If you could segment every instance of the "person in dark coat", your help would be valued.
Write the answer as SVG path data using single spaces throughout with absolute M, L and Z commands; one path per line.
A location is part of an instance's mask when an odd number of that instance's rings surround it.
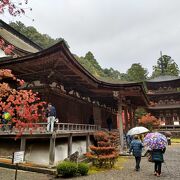
M 89 120 L 89 124 L 94 125 L 95 119 L 94 121 L 94 116 L 92 115 L 90 116 L 88 122 Z
M 126 137 L 127 147 L 130 148 L 130 145 L 132 140 L 132 136 L 128 135 L 126 135 Z
M 140 170 L 140 167 L 141 157 L 143 145 L 141 141 L 139 140 L 137 135 L 135 135 L 133 140 L 132 141 L 130 145 L 130 148 L 129 153 L 133 152 L 133 155 L 135 158 L 136 163 L 135 170 L 138 171 Z
M 109 116 L 106 121 L 108 126 L 108 130 L 111 131 L 112 129 L 112 118 L 113 117 Z
M 161 174 L 162 161 L 163 163 L 164 161 L 163 154 L 164 154 L 166 149 L 165 148 L 163 149 L 155 149 L 151 151 L 152 161 L 152 162 L 156 163 L 154 165 L 154 175 L 158 176 L 158 178 Z

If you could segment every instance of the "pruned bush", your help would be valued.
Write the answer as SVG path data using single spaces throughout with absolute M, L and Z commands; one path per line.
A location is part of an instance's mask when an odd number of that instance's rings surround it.
M 89 165 L 85 163 L 79 163 L 78 166 L 78 173 L 82 175 L 83 176 L 87 175 L 89 170 Z
M 64 177 L 71 177 L 76 176 L 77 172 L 78 172 L 78 168 L 76 163 L 68 161 L 63 161 L 65 162 L 60 163 L 57 165 L 57 169 L 58 175 L 62 175 Z
M 108 133 L 100 131 L 98 132 L 96 132 L 94 136 L 96 141 L 97 141 L 97 146 L 92 145 L 92 146 L 89 147 L 91 151 L 85 154 L 87 158 L 91 161 L 92 161 L 93 165 L 97 166 L 98 167 L 113 167 L 118 156 L 118 149 L 116 143 L 117 137 L 118 139 L 118 134 L 116 133 Z

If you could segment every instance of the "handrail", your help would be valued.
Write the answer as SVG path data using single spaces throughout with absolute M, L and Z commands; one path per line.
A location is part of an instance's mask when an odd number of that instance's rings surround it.
M 180 125 L 161 125 L 163 126 L 159 126 L 159 130 L 180 130 Z
M 72 132 L 73 131 L 80 132 L 93 132 L 99 130 L 100 130 L 101 127 L 99 125 L 85 124 L 66 123 L 55 123 L 54 131 L 57 131 L 55 132 L 60 133 L 64 131 L 69 132 L 67 131 Z M 49 133 L 49 131 L 47 131 L 47 127 L 48 123 L 33 123 L 31 125 L 33 126 L 29 127 L 25 127 L 23 131 L 23 132 L 27 133 L 33 130 L 33 132 L 38 133 Z M 1 129 L 0 127 L 0 134 L 7 133 L 17 133 L 21 131 L 17 128 L 13 127 L 13 129 L 10 129 L 10 125 L 8 124 L 4 125 L 5 130 L 3 131 L 2 127 Z M 33 127 L 35 128 L 32 128 Z

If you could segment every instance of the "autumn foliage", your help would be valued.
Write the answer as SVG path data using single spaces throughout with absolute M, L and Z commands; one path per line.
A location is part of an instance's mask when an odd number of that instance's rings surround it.
M 154 116 L 153 116 L 149 113 L 145 115 L 141 117 L 142 118 L 137 121 L 139 121 L 139 125 L 141 125 L 149 129 L 150 130 L 151 130 L 158 127 L 160 125 L 160 121 Z
M 97 143 L 97 146 L 92 145 L 92 146 L 89 147 L 91 151 L 91 152 L 86 153 L 86 157 L 92 160 L 93 164 L 99 167 L 113 167 L 114 164 L 118 156 L 118 151 L 115 144 L 115 141 L 117 137 L 116 133 L 108 132 L 98 131 L 100 132 L 96 132 L 94 136 Z
M 6 10 L 7 10 L 9 14 L 13 16 L 17 16 L 23 14 L 25 14 L 25 11 L 23 6 L 25 3 L 25 6 L 28 2 L 28 0 L 20 0 L 16 1 L 10 0 L 0 0 L 0 14 L 4 13 L 5 11 Z
M 2 49 L 6 55 L 11 55 L 13 51 L 15 48 L 13 45 L 7 45 L 2 38 L 1 40 L 0 38 L 0 49 Z
M 38 93 L 35 93 L 31 91 L 33 90 L 29 90 L 17 89 L 20 87 L 24 84 L 24 81 L 22 80 L 17 79 L 11 72 L 11 70 L 5 69 L 0 69 L 0 117 L 2 117 L 2 113 L 5 112 L 11 113 L 10 114 L 12 118 L 10 123 L 14 123 L 16 128 L 21 135 L 26 128 L 32 128 L 30 129 L 36 128 L 36 126 L 32 124 L 35 123 L 46 120 L 45 119 L 45 102 L 40 101 L 40 98 L 38 97 Z
M 32 10 L 32 8 L 27 8 L 26 6 L 28 2 L 28 0 L 17 0 L 19 1 L 15 0 L 16 1 L 10 0 L 0 0 L 0 14 L 6 13 L 5 12 L 5 11 L 12 16 L 19 16 L 23 14 L 25 14 L 25 9 L 28 10 L 26 9 Z M 10 44 L 6 44 L 3 39 L 0 38 L 0 49 L 2 49 L 5 53 L 7 55 L 11 55 L 15 47 L 14 46 Z

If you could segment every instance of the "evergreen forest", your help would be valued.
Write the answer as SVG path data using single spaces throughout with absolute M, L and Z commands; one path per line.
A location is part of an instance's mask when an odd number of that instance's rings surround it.
M 112 68 L 113 67 L 107 68 L 102 68 L 98 62 L 98 60 L 96 59 L 91 51 L 89 51 L 83 56 L 74 55 L 77 60 L 83 67 L 98 79 L 105 81 L 112 82 L 119 82 L 117 83 L 130 81 L 137 82 L 142 82 L 148 79 L 154 78 L 163 75 L 179 76 L 180 71 L 178 66 L 174 60 L 168 55 L 164 55 L 158 59 L 157 60 L 157 64 L 152 67 L 153 71 L 151 75 L 148 75 L 148 70 L 141 65 L 140 63 L 136 63 L 132 64 L 130 68 L 125 72 L 127 73 L 122 73 L 117 70 Z M 49 36 L 49 35 L 38 32 L 36 28 L 32 26 L 25 26 L 22 22 L 18 21 L 14 22 L 10 22 L 10 24 L 9 25 L 18 31 L 43 48 L 47 48 L 53 45 L 62 40 L 64 40 L 67 46 L 68 47 L 69 47 L 68 43 L 61 37 L 54 39 Z

